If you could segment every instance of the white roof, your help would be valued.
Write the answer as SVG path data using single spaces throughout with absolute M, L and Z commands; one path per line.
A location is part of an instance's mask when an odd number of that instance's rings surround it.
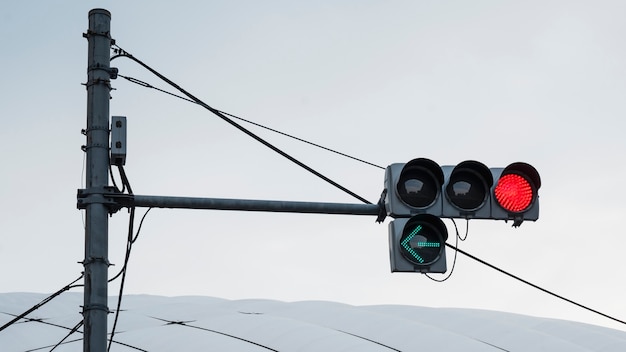
M 206 351 L 210 349 L 221 351 L 359 351 L 422 351 L 426 350 L 467 351 L 626 351 L 626 332 L 587 324 L 500 312 L 457 308 L 432 308 L 400 305 L 354 306 L 339 303 L 318 301 L 288 302 L 255 299 L 245 300 L 229 300 L 199 296 L 169 297 L 142 295 L 124 296 L 115 337 L 116 342 L 110 351 Z M 43 320 L 17 323 L 0 332 L 0 344 L 3 352 L 35 350 L 47 346 L 46 351 L 66 336 L 69 330 L 81 320 L 82 293 L 65 293 L 32 313 L 27 318 Z M 0 325 L 4 324 L 42 300 L 48 295 L 28 293 L 0 293 Z M 65 340 L 70 342 L 59 346 L 55 351 L 82 351 L 82 334 L 76 333 Z M 112 296 L 108 305 L 111 310 L 116 306 L 116 298 Z M 109 327 L 113 325 L 113 314 L 109 319 Z

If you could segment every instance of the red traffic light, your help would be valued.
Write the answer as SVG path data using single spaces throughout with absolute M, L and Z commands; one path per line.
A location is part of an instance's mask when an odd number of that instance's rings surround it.
M 536 170 L 528 164 L 522 163 L 514 163 L 505 168 L 494 189 L 494 196 L 498 204 L 505 210 L 510 213 L 520 213 L 529 209 L 532 205 L 537 197 L 537 190 L 540 186 L 540 179 Z

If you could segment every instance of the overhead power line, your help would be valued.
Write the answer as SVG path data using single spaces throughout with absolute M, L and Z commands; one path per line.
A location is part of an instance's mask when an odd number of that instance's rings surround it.
M 120 47 L 115 45 L 117 49 L 114 49 L 117 54 L 110 59 L 112 60 L 118 57 L 126 57 L 136 62 L 185 95 L 186 97 L 178 95 L 156 87 L 138 79 L 118 74 L 118 76 L 138 85 L 158 91 L 201 106 L 205 108 L 240 130 L 286 158 L 331 184 L 367 204 L 371 204 L 370 202 L 344 187 L 335 182 L 304 164 L 227 117 L 228 116 L 308 144 L 369 165 L 377 168 L 384 169 L 384 167 L 363 160 L 311 142 L 265 126 L 229 113 L 213 108 L 194 96 L 161 74 L 127 52 Z M 460 253 L 482 264 L 503 274 L 550 295 L 589 311 L 615 321 L 626 325 L 626 321 L 616 318 L 564 297 L 521 278 L 462 250 L 452 244 L 446 243 L 447 246 L 455 250 L 455 257 L 454 261 L 456 262 L 456 253 Z M 459 236 L 457 228 L 457 239 L 464 240 L 466 239 Z M 442 280 L 438 280 L 428 277 L 436 281 L 445 281 L 449 276 Z M 181 324 L 185 326 L 192 327 L 192 326 Z
M 32 312 L 38 309 L 42 306 L 46 304 L 64 292 L 69 290 L 72 288 L 81 286 L 83 285 L 73 285 L 84 277 L 84 273 L 75 280 L 70 283 L 51 295 L 47 297 L 40 302 L 24 312 L 5 324 L 1 328 L 0 326 L 0 331 L 2 331 L 26 316 Z
M 283 151 L 242 126 L 231 119 L 218 110 L 210 106 L 181 87 L 157 71 L 127 52 L 117 45 L 115 45 L 117 54 L 111 58 L 111 61 L 119 57 L 125 57 L 134 61 L 140 65 L 195 102 L 246 134 L 284 157 L 330 184 L 359 200 L 367 205 L 372 203 L 360 196 L 334 181 Z
M 221 110 L 218 110 L 220 113 L 247 123 L 264 129 L 301 142 L 336 154 L 383 170 L 386 168 L 384 167 L 373 163 L 341 152 L 301 138 L 261 124 Z M 172 93 L 163 89 L 161 89 L 138 79 L 120 74 L 118 76 L 138 85 L 155 90 L 194 104 L 198 104 L 198 103 L 190 99 L 177 94 Z
M 510 273 L 477 257 L 470 254 L 446 242 L 446 246 L 447 246 L 464 255 L 472 259 L 501 273 L 512 278 L 532 287 L 557 298 L 604 317 L 625 325 L 626 325 L 626 321 L 616 318 L 610 315 L 606 314 L 582 304 L 557 294 L 538 285 L 532 283 L 516 275 Z

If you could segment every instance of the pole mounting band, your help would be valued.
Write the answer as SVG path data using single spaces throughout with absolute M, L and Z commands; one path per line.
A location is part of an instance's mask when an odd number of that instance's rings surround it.
M 77 209 L 86 209 L 91 204 L 102 204 L 106 206 L 111 214 L 115 213 L 123 207 L 123 204 L 128 204 L 125 198 L 132 198 L 132 196 L 121 192 L 114 187 L 110 186 L 106 186 L 102 187 L 93 187 L 86 189 L 78 189 L 77 196 Z

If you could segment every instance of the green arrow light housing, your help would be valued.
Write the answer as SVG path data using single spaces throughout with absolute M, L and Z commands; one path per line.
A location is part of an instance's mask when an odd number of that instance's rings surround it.
M 427 214 L 420 214 L 409 219 L 402 230 L 402 234 L 399 239 L 399 250 L 403 257 L 408 261 L 417 266 L 428 266 L 440 259 L 445 248 L 445 242 L 447 239 L 447 229 L 441 220 L 437 217 Z

